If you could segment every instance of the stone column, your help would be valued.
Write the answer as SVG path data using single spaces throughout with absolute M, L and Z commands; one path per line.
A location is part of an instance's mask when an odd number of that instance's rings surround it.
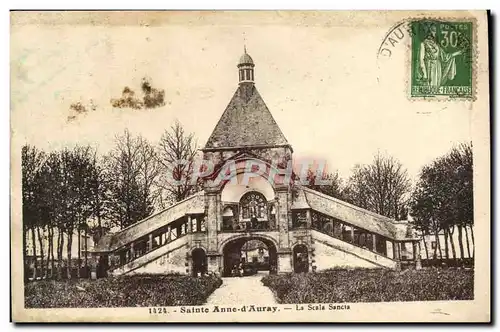
M 220 232 L 222 229 L 222 209 L 221 194 L 219 191 L 216 196 L 217 208 L 216 213 L 217 221 L 216 226 L 217 224 L 217 232 Z
M 418 249 L 418 245 L 417 241 L 414 241 L 412 242 L 413 246 L 413 257 L 415 261 L 415 266 L 417 270 L 420 270 L 422 268 L 421 261 L 421 257 L 420 252 Z
M 278 273 L 287 273 L 292 272 L 292 255 L 291 251 L 281 251 L 283 252 L 278 252 L 278 258 L 277 256 L 278 262 Z
M 218 221 L 221 219 L 219 206 L 220 194 L 217 188 L 205 188 L 205 198 L 207 215 L 206 218 L 207 242 L 207 264 L 207 268 L 209 273 L 219 273 L 220 260 L 218 250 Z
M 96 280 L 97 278 L 97 264 L 99 257 L 96 253 L 92 253 L 91 255 L 91 259 L 89 260 L 90 268 L 90 277 L 92 280 Z
M 311 211 L 312 210 L 308 209 L 306 211 L 306 226 L 309 230 L 311 228 L 312 222 Z
M 218 201 L 217 203 L 218 193 L 211 189 L 206 189 L 205 194 L 207 211 L 206 222 L 206 227 L 208 239 L 208 252 L 213 253 L 217 252 L 217 237 L 218 229 L 217 231 L 218 213 Z
M 377 245 L 376 238 L 376 234 L 372 234 L 373 250 L 375 252 L 377 252 L 377 247 L 376 243 Z
M 192 228 L 193 230 L 192 224 L 192 220 L 191 215 L 187 215 L 187 223 L 188 227 L 187 225 L 188 228 L 187 233 L 192 233 Z
M 132 242 L 130 245 L 130 261 L 134 259 L 135 259 L 134 243 Z
M 276 188 L 277 204 L 276 222 L 278 226 L 279 232 L 279 245 L 278 252 L 281 249 L 289 249 L 290 246 L 289 241 L 289 231 L 288 208 L 288 186 L 281 186 Z
M 394 241 L 393 243 L 393 247 L 394 259 L 396 262 L 396 269 L 399 270 L 401 269 L 401 263 L 400 246 L 400 242 Z
M 208 265 L 207 267 L 208 273 L 213 274 L 220 276 L 221 273 L 220 268 L 222 266 L 221 261 L 221 255 L 220 255 L 216 253 L 208 255 L 207 260 Z
M 148 245 L 148 252 L 151 251 L 152 251 L 153 247 L 153 234 L 151 233 L 149 234 Z

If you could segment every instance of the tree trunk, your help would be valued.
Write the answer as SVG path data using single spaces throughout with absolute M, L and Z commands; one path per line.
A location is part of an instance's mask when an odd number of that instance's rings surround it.
M 67 261 L 68 259 L 67 268 L 67 277 L 69 281 L 71 279 L 72 261 L 72 240 L 73 230 L 68 230 L 68 234 L 67 251 Z
M 37 266 L 36 247 L 36 240 L 35 233 L 35 229 L 34 225 L 31 229 L 32 237 L 33 255 L 33 280 L 36 280 L 37 270 Z
M 28 280 L 27 275 L 28 277 L 27 271 L 29 267 L 27 260 L 27 239 L 28 231 L 24 224 L 23 227 L 23 244 L 22 242 L 23 248 L 23 254 L 24 274 L 24 281 L 27 282 Z
M 87 238 L 88 234 L 87 228 L 86 227 L 84 231 L 85 235 L 85 265 L 86 271 L 88 268 L 88 242 Z
M 437 259 L 437 252 L 439 241 L 439 236 L 437 232 L 435 232 L 435 244 L 433 256 L 433 259 Z
M 54 256 L 54 231 L 53 227 L 49 226 L 48 228 L 49 236 L 49 245 L 50 253 L 46 253 L 48 254 L 48 260 L 50 255 L 50 277 L 51 279 L 54 278 L 54 271 L 55 267 Z
M 44 267 L 44 249 L 43 240 L 42 236 L 40 232 L 40 227 L 37 227 L 37 234 L 38 240 L 40 247 L 40 278 L 43 279 L 45 270 Z
M 462 226 L 460 225 L 458 225 L 458 241 L 460 253 L 460 258 L 463 259 L 465 255 L 464 251 L 463 242 L 462 235 L 463 237 Z
M 43 228 L 43 233 L 44 239 L 47 239 L 43 242 L 47 244 L 47 249 L 45 262 L 44 271 L 44 278 L 46 279 L 48 278 L 49 268 L 50 257 L 49 256 L 49 249 L 48 234 L 48 230 L 49 226 L 47 226 L 47 229 Z
M 473 247 L 472 257 L 474 258 L 475 256 L 475 247 L 474 236 L 473 225 L 470 226 L 471 232 L 471 236 Z
M 439 235 L 439 230 L 440 229 L 436 230 L 436 246 L 439 251 L 439 259 L 443 259 L 442 249 Z
M 62 279 L 62 262 L 63 264 L 62 254 L 64 243 L 64 234 L 61 228 L 59 228 L 58 231 L 59 235 L 58 248 L 58 268 L 57 266 L 58 279 Z
M 469 238 L 467 226 L 466 224 L 464 227 L 466 239 L 466 246 L 467 248 L 468 258 L 471 258 L 470 246 L 469 239 Z
M 424 246 L 426 255 L 426 259 L 429 259 L 429 255 L 426 241 L 425 240 L 425 234 L 424 236 L 423 234 L 422 239 Z
M 455 245 L 453 240 L 453 236 L 454 231 L 452 232 L 448 227 L 448 239 L 449 239 L 452 252 L 452 255 L 453 259 L 456 259 L 456 254 Z M 454 227 L 453 225 L 452 227 Z
M 447 228 L 445 228 L 443 229 L 444 233 L 445 249 L 445 257 L 448 261 L 449 257 L 449 253 L 448 240 L 448 235 Z
M 55 265 L 54 248 L 54 228 L 51 229 L 52 242 L 51 259 L 51 278 L 54 278 Z
M 80 226 L 77 231 L 78 238 L 77 241 L 78 248 L 77 263 L 77 278 L 80 279 L 80 275 L 81 257 L 81 231 Z
M 50 264 L 51 258 L 50 260 L 52 248 L 51 250 L 52 243 L 51 240 L 51 227 L 49 226 L 47 226 L 47 249 L 46 268 L 46 276 L 47 278 L 51 278 L 50 271 Z
M 473 246 L 475 244 L 474 239 L 474 235 L 473 226 L 471 225 L 470 227 L 471 231 L 471 235 Z

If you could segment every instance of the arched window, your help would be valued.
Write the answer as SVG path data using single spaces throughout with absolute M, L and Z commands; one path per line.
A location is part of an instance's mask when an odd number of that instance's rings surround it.
M 250 192 L 245 194 L 240 201 L 240 205 L 241 217 L 244 220 L 248 220 L 252 218 L 263 219 L 267 219 L 267 202 L 265 196 L 257 192 Z
M 236 225 L 238 224 L 237 217 L 237 213 L 235 213 L 235 209 L 237 212 L 237 207 L 230 206 L 226 206 L 223 210 L 223 217 L 222 215 L 223 221 L 223 230 L 235 230 L 239 227 Z

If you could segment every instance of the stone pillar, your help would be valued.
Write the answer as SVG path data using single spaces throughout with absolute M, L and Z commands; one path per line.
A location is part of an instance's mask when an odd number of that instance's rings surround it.
M 421 261 L 421 257 L 420 252 L 418 249 L 418 245 L 417 241 L 414 241 L 412 242 L 413 246 L 413 257 L 415 261 L 415 267 L 418 271 L 419 270 L 422 268 Z
M 98 255 L 94 253 L 92 253 L 91 258 L 89 261 L 90 267 L 90 277 L 92 280 L 96 280 L 97 278 L 97 269 Z
M 130 245 L 130 261 L 134 259 L 135 257 L 134 245 L 133 241 Z
M 220 255 L 218 252 L 218 234 L 219 220 L 221 220 L 220 201 L 220 194 L 217 188 L 205 188 L 205 201 L 207 214 L 206 217 L 207 247 L 207 269 L 209 273 L 220 273 Z
M 192 224 L 192 220 L 191 215 L 187 215 L 187 224 L 188 230 L 187 228 L 187 233 L 192 233 L 192 228 L 193 230 Z
M 396 260 L 396 269 L 399 270 L 401 269 L 401 264 L 400 259 L 401 261 L 400 248 L 400 242 L 394 241 L 393 244 L 393 246 L 394 260 Z
M 351 243 L 354 244 L 355 242 L 354 230 L 354 226 L 351 225 L 350 228 L 351 228 L 350 233 L 351 231 Z
M 282 252 L 278 252 L 278 273 L 286 273 L 293 272 L 292 265 L 292 252 L 290 251 L 280 251 Z
M 376 238 L 376 234 L 372 234 L 373 247 L 373 251 L 376 252 L 377 252 L 377 245 Z
M 216 212 L 217 220 L 217 231 L 220 232 L 222 231 L 222 223 L 223 225 L 222 216 L 223 211 L 221 199 L 221 194 L 219 191 L 216 196 L 217 196 L 217 208 Z
M 148 252 L 151 251 L 152 251 L 153 247 L 153 234 L 151 233 L 149 234 L 148 245 Z
M 311 211 L 312 210 L 308 209 L 306 211 L 306 226 L 309 230 L 311 228 L 312 222 Z
M 278 226 L 279 232 L 279 249 L 286 249 L 290 247 L 289 240 L 289 231 L 288 208 L 288 186 L 281 186 L 276 188 L 277 201 L 277 205 L 276 222 Z M 280 259 L 278 254 L 278 271 L 279 271 Z
M 207 265 L 208 263 L 207 269 L 209 274 L 213 274 L 218 275 L 220 276 L 221 272 L 220 270 L 221 264 L 221 255 L 217 254 L 212 254 L 207 256 Z
M 218 213 L 219 215 L 218 205 L 219 205 L 217 201 L 219 196 L 217 191 L 211 188 L 209 189 L 205 189 L 205 194 L 207 211 L 206 222 L 206 226 L 208 241 L 208 254 L 217 253 L 217 235 L 218 231 L 217 229 L 217 225 L 219 218 Z

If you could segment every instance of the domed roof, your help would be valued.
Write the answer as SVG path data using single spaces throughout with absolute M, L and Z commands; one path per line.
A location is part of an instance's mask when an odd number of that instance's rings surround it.
M 239 61 L 239 65 L 248 64 L 254 65 L 252 64 L 254 64 L 253 60 L 250 55 L 246 53 L 246 49 L 245 52 L 242 56 L 241 56 Z

